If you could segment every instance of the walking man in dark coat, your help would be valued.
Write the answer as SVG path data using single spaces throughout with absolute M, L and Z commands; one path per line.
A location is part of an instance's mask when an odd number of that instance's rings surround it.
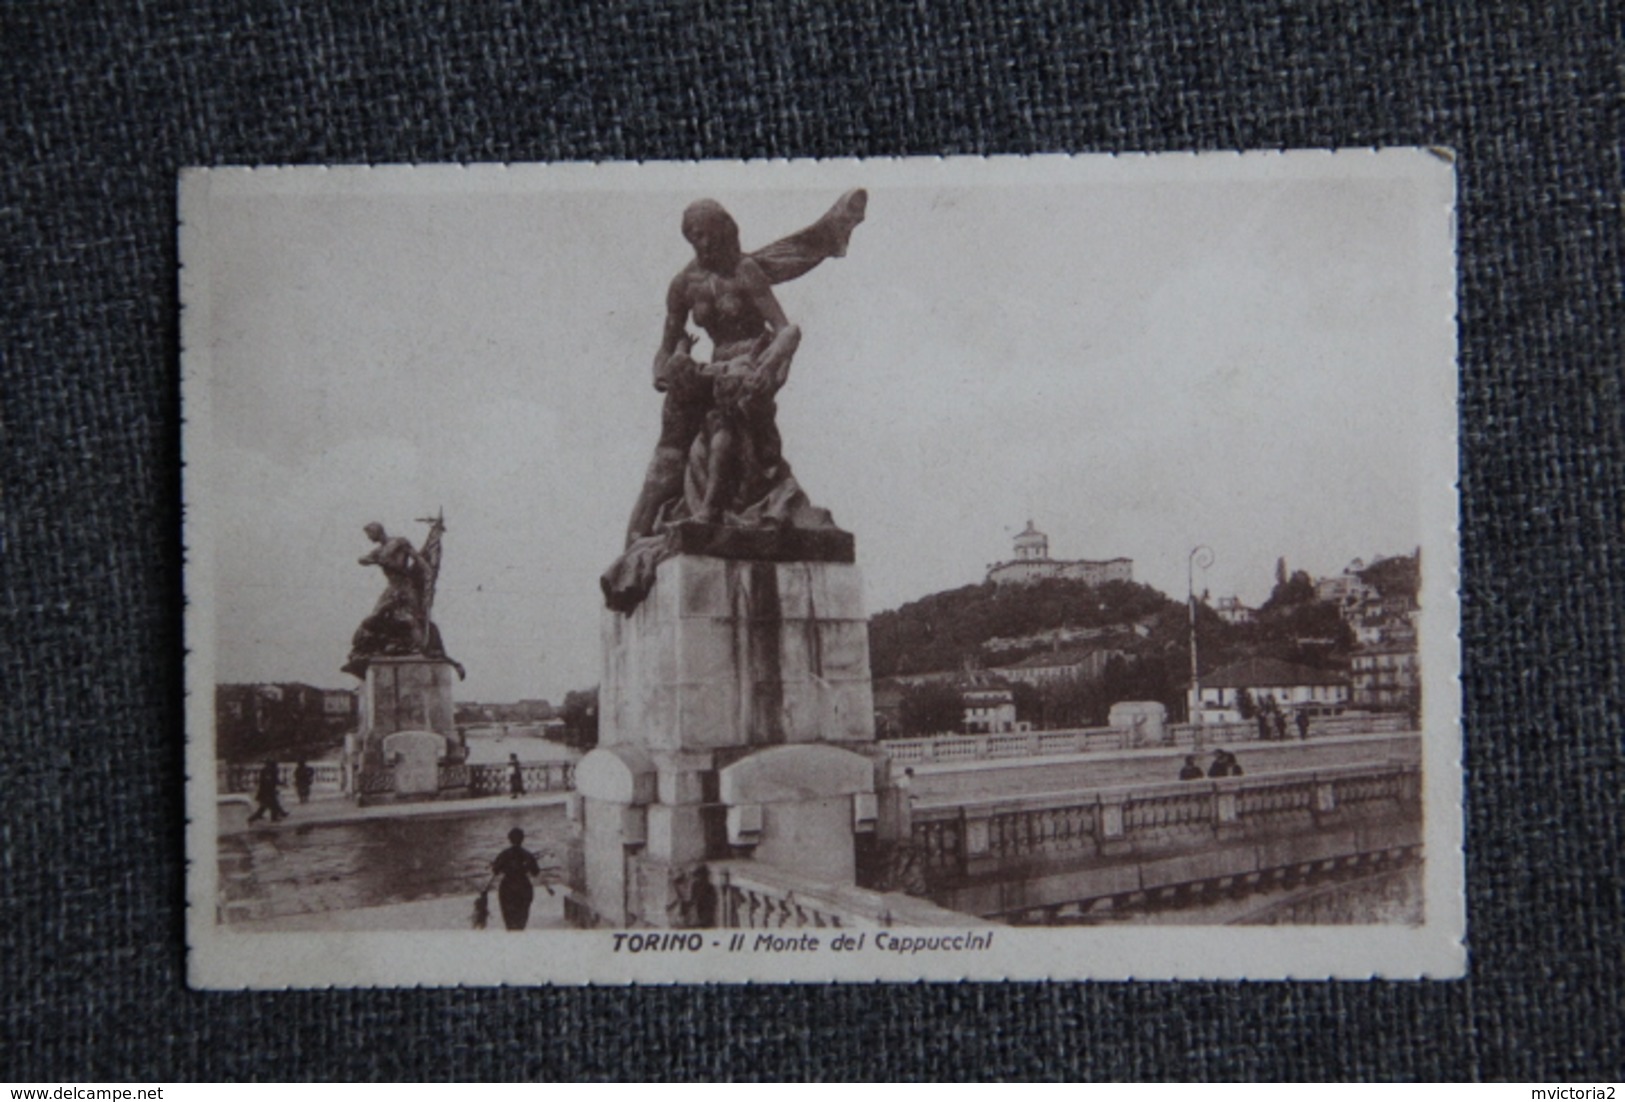
M 287 817 L 287 813 L 280 803 L 278 792 L 280 787 L 279 769 L 276 762 L 267 760 L 258 774 L 256 793 L 257 810 L 249 817 L 249 822 L 257 821 L 268 813 L 273 823 Z

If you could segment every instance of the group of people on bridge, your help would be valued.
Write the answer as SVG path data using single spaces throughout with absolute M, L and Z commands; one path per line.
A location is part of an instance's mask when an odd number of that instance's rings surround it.
M 1264 705 L 1258 709 L 1255 717 L 1260 741 L 1289 741 L 1287 713 L 1271 698 L 1266 698 Z M 1302 707 L 1294 710 L 1292 720 L 1297 729 L 1299 739 L 1305 741 L 1309 738 L 1311 720 L 1308 711 Z
M 1179 776 L 1179 780 L 1197 780 L 1207 777 L 1243 776 L 1243 770 L 1238 760 L 1234 754 L 1224 749 L 1215 749 L 1213 762 L 1205 771 L 1197 761 L 1195 754 L 1186 755 Z

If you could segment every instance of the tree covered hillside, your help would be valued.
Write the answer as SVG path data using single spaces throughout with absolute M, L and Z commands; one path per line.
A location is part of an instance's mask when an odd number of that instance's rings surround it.
M 961 668 L 967 658 L 981 657 L 983 643 L 992 638 L 1025 636 L 1061 627 L 1088 628 L 1129 624 L 1174 611 L 1182 615 L 1184 607 L 1153 588 L 1138 583 L 1114 581 L 1096 587 L 1080 581 L 1053 579 L 1026 585 L 979 584 L 937 593 L 874 616 L 870 623 L 871 665 L 876 678 Z M 1021 657 L 1019 650 L 1004 653 L 1006 661 Z

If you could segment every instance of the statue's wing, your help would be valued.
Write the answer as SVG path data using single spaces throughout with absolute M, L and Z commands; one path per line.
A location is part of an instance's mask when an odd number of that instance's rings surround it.
M 817 221 L 808 227 L 752 253 L 751 257 L 760 266 L 770 283 L 777 284 L 800 277 L 827 258 L 844 256 L 851 233 L 865 217 L 867 194 L 863 189 L 855 189 L 846 193 Z

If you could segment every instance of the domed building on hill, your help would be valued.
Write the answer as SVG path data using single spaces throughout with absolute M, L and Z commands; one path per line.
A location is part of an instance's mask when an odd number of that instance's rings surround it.
M 987 573 L 987 580 L 999 584 L 1026 584 L 1053 578 L 1083 581 L 1094 586 L 1110 581 L 1132 581 L 1132 559 L 1116 558 L 1108 560 L 1056 560 L 1049 557 L 1048 536 L 1037 529 L 1030 519 L 1025 529 L 1014 538 L 1013 559 L 991 565 Z

